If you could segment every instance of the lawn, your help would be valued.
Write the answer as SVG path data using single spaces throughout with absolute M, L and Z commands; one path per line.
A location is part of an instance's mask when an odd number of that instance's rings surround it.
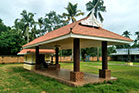
M 111 81 L 106 83 L 106 82 L 102 84 L 88 84 L 82 87 L 78 87 L 76 88 L 65 85 L 60 83 L 53 79 L 49 78 L 36 74 L 32 72 L 27 71 L 22 68 L 22 64 L 1 64 L 0 67 L 0 93 L 119 93 L 139 93 L 139 67 L 135 66 L 136 67 L 124 65 L 126 63 L 122 62 L 109 62 L 109 69 L 112 70 L 112 76 L 118 77 L 118 80 L 116 81 Z M 98 74 L 98 70 L 101 69 L 101 62 L 81 62 L 81 71 L 85 72 Z M 68 69 L 72 69 L 73 64 L 71 63 L 61 63 L 61 67 L 64 68 Z M 139 65 L 138 63 L 134 63 L 137 65 Z

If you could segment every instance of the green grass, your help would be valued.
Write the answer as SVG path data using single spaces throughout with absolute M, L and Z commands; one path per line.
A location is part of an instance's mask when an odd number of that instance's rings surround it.
M 0 93 L 139 93 L 139 67 L 133 67 L 125 65 L 123 65 L 124 64 L 126 64 L 122 62 L 109 62 L 109 68 L 112 72 L 112 76 L 114 76 L 118 78 L 118 80 L 117 81 L 113 81 L 105 82 L 102 84 L 88 84 L 82 87 L 78 87 L 76 88 L 65 85 L 60 83 L 53 79 L 45 77 L 23 69 L 22 64 L 1 64 L 0 67 Z M 81 62 L 81 71 L 85 72 L 98 74 L 98 70 L 101 69 L 101 62 Z M 71 63 L 61 63 L 61 67 L 67 69 L 73 69 L 73 64 Z M 138 65 L 138 63 L 135 64 Z M 122 65 L 118 65 L 121 64 L 122 64 Z

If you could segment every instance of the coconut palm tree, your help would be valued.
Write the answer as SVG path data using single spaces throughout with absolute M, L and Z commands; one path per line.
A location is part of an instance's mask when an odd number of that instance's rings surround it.
M 85 13 L 80 10 L 77 10 L 77 4 L 73 4 L 69 2 L 67 7 L 64 9 L 66 9 L 68 13 L 63 13 L 63 17 L 67 18 L 66 22 L 69 22 L 71 19 L 72 23 L 76 21 L 76 18 L 74 17 L 77 17 L 81 15 L 85 15 L 83 14 Z M 73 48 L 72 50 L 72 58 L 73 56 Z
M 23 32 L 27 35 L 25 35 L 27 39 L 27 44 L 30 40 L 29 34 L 30 28 L 30 26 L 31 28 L 34 23 L 34 18 L 33 18 L 35 14 L 33 13 L 27 13 L 26 9 L 25 11 L 24 9 L 21 14 L 22 15 L 22 19 L 19 20 L 24 23 L 25 32 Z
M 84 14 L 81 10 L 77 10 L 77 4 L 73 4 L 69 2 L 67 7 L 65 8 L 67 11 L 67 13 L 63 13 L 63 16 L 68 19 L 65 21 L 68 22 L 69 22 L 71 19 L 72 23 L 76 21 L 76 18 L 74 17 L 77 17 L 81 15 L 85 15 Z
M 122 35 L 125 37 L 130 38 L 131 33 L 127 30 L 125 31 L 124 31 Z M 130 62 L 130 45 L 126 45 L 128 44 L 124 45 L 124 48 L 128 48 L 128 62 Z
M 125 31 L 124 31 L 122 35 L 125 37 L 130 38 L 131 33 L 127 30 Z
M 136 44 L 139 40 L 139 31 L 135 32 L 136 37 L 137 36 L 135 40 Z
M 86 2 L 86 7 L 87 11 L 91 11 L 89 14 L 91 14 L 92 10 L 93 8 L 94 10 L 94 15 L 97 19 L 98 16 L 101 22 L 105 21 L 104 20 L 103 15 L 102 17 L 101 12 L 106 12 L 106 6 L 104 6 L 104 1 L 102 0 L 92 0 L 92 3 L 90 0 L 87 4 Z

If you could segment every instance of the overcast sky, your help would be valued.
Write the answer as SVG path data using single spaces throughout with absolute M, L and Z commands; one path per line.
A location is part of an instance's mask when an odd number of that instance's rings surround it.
M 85 11 L 85 15 L 78 18 L 76 19 L 79 19 L 85 17 L 88 13 L 86 10 L 85 4 L 91 0 L 0 0 L 0 17 L 6 25 L 12 26 L 14 24 L 14 20 L 21 17 L 20 14 L 24 9 L 30 12 L 36 13 L 35 18 L 44 17 L 45 13 L 49 13 L 48 12 L 53 10 L 60 14 L 67 11 L 63 8 L 67 6 L 68 2 L 72 2 L 73 4 L 78 3 L 78 9 L 81 9 L 84 13 Z M 103 13 L 104 21 L 103 26 L 104 28 L 116 33 L 121 34 L 122 34 L 123 31 L 128 30 L 132 33 L 132 39 L 135 39 L 134 32 L 139 31 L 139 0 L 104 0 L 105 3 L 107 11 L 106 13 Z

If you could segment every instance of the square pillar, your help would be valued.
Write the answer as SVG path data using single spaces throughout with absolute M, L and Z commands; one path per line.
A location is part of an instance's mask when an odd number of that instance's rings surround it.
M 51 64 L 53 64 L 53 56 L 51 56 Z
M 60 69 L 59 58 L 58 54 L 59 52 L 59 47 L 57 45 L 55 49 L 56 54 L 55 57 L 55 61 L 56 69 L 59 70 Z
M 81 81 L 82 81 L 84 76 L 83 72 L 80 72 L 80 39 L 76 38 L 74 39 L 73 40 L 73 57 L 74 63 L 74 67 L 73 71 L 70 72 L 70 80 L 74 82 Z
M 110 78 L 111 76 L 111 72 L 112 71 L 108 70 L 108 66 L 107 55 L 107 41 L 102 41 L 102 70 L 99 70 L 99 77 L 102 78 Z
M 35 61 L 36 61 L 35 68 L 36 70 L 40 69 L 40 65 L 39 58 L 39 46 L 36 46 L 35 51 L 35 56 L 36 54 Z

